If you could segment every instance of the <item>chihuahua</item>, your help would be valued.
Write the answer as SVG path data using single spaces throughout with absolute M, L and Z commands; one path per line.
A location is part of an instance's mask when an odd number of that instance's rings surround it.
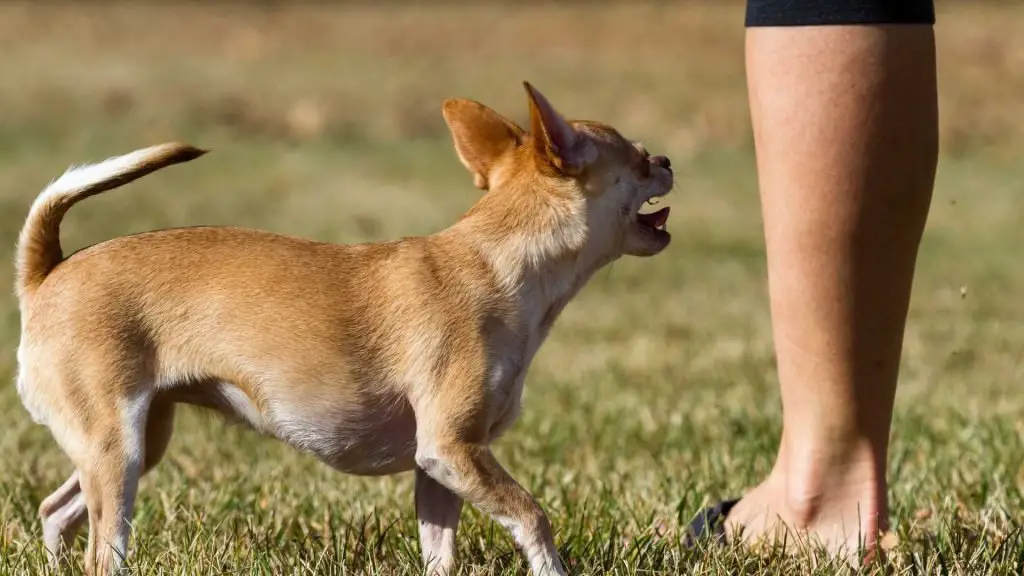
M 488 447 L 516 421 L 527 368 L 562 310 L 597 270 L 623 255 L 653 256 L 669 246 L 668 208 L 640 214 L 643 205 L 673 189 L 671 164 L 599 122 L 566 120 L 540 92 L 525 82 L 529 112 L 529 131 L 474 100 L 448 99 L 441 108 L 458 156 L 484 194 L 456 223 L 432 235 L 356 245 L 340 245 L 234 227 L 193 227 L 153 231 L 109 240 L 63 257 L 58 226 L 71 205 L 165 167 L 195 159 L 206 151 L 181 143 L 162 144 L 89 165 L 72 167 L 45 188 L 31 207 L 18 241 L 16 290 L 22 311 L 17 383 L 22 402 L 35 421 L 45 425 L 77 469 L 40 507 L 45 547 L 55 560 L 88 517 L 87 574 L 107 574 L 124 566 L 139 478 L 160 461 L 171 437 L 176 404 L 205 407 L 314 455 L 336 470 L 359 475 L 384 475 L 415 470 L 415 502 L 423 560 L 432 575 L 453 572 L 456 533 L 463 501 L 467 501 L 509 530 L 534 574 L 564 574 L 549 521 L 534 497 L 505 471 Z

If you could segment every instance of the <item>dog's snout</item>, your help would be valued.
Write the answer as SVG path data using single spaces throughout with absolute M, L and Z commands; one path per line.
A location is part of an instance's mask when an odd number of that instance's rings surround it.
M 660 167 L 667 169 L 671 169 L 671 162 L 668 157 L 661 155 L 651 157 L 651 162 Z

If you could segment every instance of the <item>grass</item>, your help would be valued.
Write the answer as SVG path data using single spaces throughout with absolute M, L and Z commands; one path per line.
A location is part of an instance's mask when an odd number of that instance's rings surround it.
M 257 3 L 224 5 L 3 3 L 0 7 L 0 47 L 6 53 L 0 103 L 0 283 L 10 285 L 11 247 L 33 195 L 70 163 L 101 158 L 176 137 L 215 150 L 210 156 L 78 205 L 64 222 L 63 235 L 68 249 L 152 228 L 196 224 L 240 224 L 333 241 L 359 241 L 433 232 L 449 223 L 479 196 L 453 154 L 439 111 L 441 98 L 472 96 L 522 121 L 526 107 L 520 81 L 529 78 L 569 115 L 602 119 L 672 157 L 680 180 L 672 202 L 676 241 L 654 260 L 622 260 L 597 276 L 559 322 L 528 377 L 523 417 L 495 451 L 513 474 L 536 494 L 558 531 L 557 539 L 573 573 L 842 574 L 848 570 L 812 552 L 787 558 L 776 551 L 683 550 L 677 532 L 699 508 L 755 484 L 770 468 L 781 422 L 765 287 L 764 255 L 743 74 L 741 4 L 717 2 L 681 4 L 533 5 L 338 7 Z M 943 150 L 935 201 L 921 252 L 892 434 L 891 493 L 897 543 L 885 568 L 896 574 L 1021 574 L 1024 567 L 1024 299 L 1020 249 L 1024 244 L 1024 66 L 1024 6 L 940 1 L 939 44 Z M 419 564 L 410 475 L 379 479 L 344 476 L 275 442 L 194 411 L 183 410 L 170 454 L 141 484 L 131 565 L 139 574 L 415 574 Z M 71 470 L 43 428 L 32 425 L 11 384 L 0 389 L 0 575 L 43 572 L 37 505 Z M 465 568 L 483 574 L 525 573 L 507 533 L 469 507 L 460 526 L 459 553 Z M 0 295 L 0 381 L 13 382 L 19 320 L 13 295 Z

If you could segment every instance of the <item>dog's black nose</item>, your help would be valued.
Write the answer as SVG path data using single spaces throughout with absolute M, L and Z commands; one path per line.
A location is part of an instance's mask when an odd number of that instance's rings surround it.
M 651 157 L 651 161 L 656 165 L 663 168 L 667 169 L 671 169 L 671 163 L 668 157 L 661 155 Z

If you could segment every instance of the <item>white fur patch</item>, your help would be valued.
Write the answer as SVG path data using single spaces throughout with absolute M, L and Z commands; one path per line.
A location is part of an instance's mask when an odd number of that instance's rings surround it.
M 494 516 L 494 520 L 507 530 L 508 530 L 516 543 L 516 544 L 525 549 L 529 543 L 525 539 L 525 533 L 520 523 L 512 519 L 499 516 Z
M 119 156 L 109 158 L 103 161 L 70 166 L 61 176 L 51 182 L 36 199 L 33 205 L 33 210 L 53 199 L 69 195 L 100 182 L 110 179 L 134 169 L 140 164 L 168 147 L 162 144 L 149 147 Z
M 43 425 L 47 425 L 48 421 L 48 411 L 43 403 L 37 401 L 35 394 L 35 390 L 28 378 L 26 374 L 26 367 L 28 354 L 25 343 L 21 343 L 17 349 L 18 373 L 16 379 L 16 388 L 22 403 L 26 410 L 30 415 L 35 423 Z
M 236 386 L 228 382 L 219 382 L 216 386 L 217 391 L 233 412 L 238 416 L 243 419 L 256 430 L 261 432 L 266 431 L 267 421 L 249 396 Z
M 18 369 L 16 380 L 16 387 L 23 406 L 35 423 L 45 426 L 49 429 L 52 435 L 64 452 L 73 458 L 77 455 L 83 454 L 82 437 L 79 431 L 67 426 L 65 419 L 61 418 L 59 412 L 56 418 L 51 417 L 53 409 L 47 400 L 46 394 L 39 390 L 37 383 L 30 377 L 29 360 L 31 352 L 28 344 L 22 341 L 17 351 Z
M 146 424 L 153 393 L 150 385 L 142 385 L 139 392 L 128 398 L 122 404 L 120 408 L 123 429 L 125 456 L 130 467 L 139 466 L 139 474 L 144 461 L 145 439 Z
M 565 572 L 560 563 L 556 549 L 526 534 L 521 524 L 513 519 L 498 516 L 494 516 L 495 520 L 510 532 L 513 538 L 526 556 L 531 567 L 532 574 L 539 575 L 564 575 Z
M 140 386 L 137 393 L 127 398 L 121 403 L 120 410 L 124 448 L 125 466 L 124 488 L 121 502 L 124 518 L 115 519 L 117 523 L 115 539 L 111 544 L 113 548 L 111 561 L 114 569 L 119 569 L 127 557 L 131 523 L 139 480 L 142 474 L 145 458 L 145 439 L 147 419 L 153 396 L 152 386 L 147 384 Z
M 85 496 L 83 492 L 78 492 L 62 507 L 46 518 L 43 523 L 43 534 L 44 546 L 54 559 L 58 558 L 65 539 L 71 537 L 72 529 L 77 527 L 83 521 L 87 511 Z

